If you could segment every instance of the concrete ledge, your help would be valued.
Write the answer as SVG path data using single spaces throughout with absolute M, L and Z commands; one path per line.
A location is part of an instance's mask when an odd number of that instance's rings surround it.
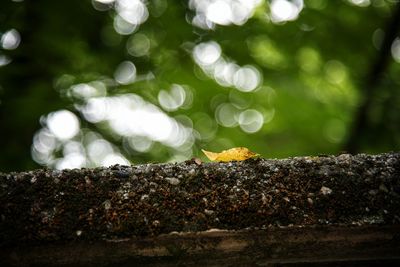
M 59 171 L 41 170 L 19 173 L 0 174 L 0 266 L 114 266 L 127 266 L 135 264 L 158 266 L 173 266 L 177 264 L 197 266 L 238 266 L 321 262 L 389 260 L 400 263 L 400 216 L 400 153 L 389 153 L 377 155 L 349 155 L 289 158 L 282 160 L 257 159 L 240 162 L 218 163 L 201 163 L 197 159 L 175 164 L 150 164 L 134 166 L 114 166 L 110 168 L 82 169 Z M 209 229 L 225 229 L 215 231 Z

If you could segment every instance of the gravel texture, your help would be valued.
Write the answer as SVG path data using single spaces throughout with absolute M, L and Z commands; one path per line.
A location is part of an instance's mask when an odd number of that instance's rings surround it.
M 389 225 L 400 224 L 400 153 L 387 153 L 378 155 L 355 155 L 343 154 L 336 156 L 299 157 L 278 160 L 262 159 L 250 159 L 245 161 L 222 163 L 204 163 L 197 159 L 174 164 L 149 164 L 133 166 L 116 165 L 109 168 L 79 169 L 58 171 L 45 169 L 18 173 L 0 174 L 0 246 L 16 243 L 44 243 L 71 240 L 91 240 L 127 238 L 135 236 L 152 236 L 173 232 L 194 232 L 212 229 L 258 229 L 285 226 L 332 225 Z

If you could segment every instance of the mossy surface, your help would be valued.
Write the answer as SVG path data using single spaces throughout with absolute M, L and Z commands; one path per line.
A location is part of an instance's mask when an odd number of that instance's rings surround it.
M 400 152 L 376 155 L 354 155 L 345 154 L 334 156 L 288 158 L 283 160 L 253 159 L 238 162 L 218 163 L 201 163 L 197 159 L 174 164 L 150 164 L 134 166 L 114 166 L 106 168 L 62 170 L 39 170 L 18 173 L 0 174 L 0 245 L 8 245 L 15 243 L 37 243 L 124 238 L 136 236 L 154 236 L 175 231 L 182 232 L 193 232 L 211 229 L 258 229 L 282 226 L 335 225 L 341 224 L 354 225 L 374 224 L 389 225 L 400 223 Z

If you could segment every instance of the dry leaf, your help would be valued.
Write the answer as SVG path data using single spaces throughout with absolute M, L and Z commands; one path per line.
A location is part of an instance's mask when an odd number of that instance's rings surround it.
M 215 161 L 225 162 L 232 161 L 240 161 L 248 159 L 254 157 L 258 156 L 260 154 L 257 154 L 244 147 L 236 147 L 238 148 L 234 148 L 227 150 L 225 150 L 219 153 L 210 152 L 208 151 L 202 150 L 203 152 L 210 160 Z

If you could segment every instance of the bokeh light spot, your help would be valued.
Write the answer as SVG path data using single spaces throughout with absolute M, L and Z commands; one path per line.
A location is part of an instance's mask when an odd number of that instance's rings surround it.
M 87 152 L 90 159 L 92 161 L 99 165 L 101 164 L 103 159 L 108 155 L 112 153 L 113 153 L 113 149 L 110 143 L 107 141 L 103 139 L 94 139 L 88 144 L 87 148 Z
M 71 154 L 84 154 L 84 148 L 82 144 L 80 142 L 72 140 L 68 140 L 64 145 L 63 150 L 63 155 L 65 156 Z
M 217 24 L 226 25 L 228 25 L 232 23 L 232 16 L 233 16 L 231 8 L 229 4 L 225 1 L 221 0 L 216 1 L 209 4 L 206 11 L 206 15 L 207 19 Z
M 262 76 L 258 69 L 249 65 L 241 67 L 232 61 L 222 57 L 221 47 L 215 42 L 211 41 L 206 43 L 201 43 L 195 46 L 193 50 L 193 56 L 195 61 L 208 76 L 214 78 L 217 83 L 222 86 L 227 87 L 235 86 L 239 90 L 245 92 L 249 92 L 254 90 L 259 87 L 262 81 Z
M 321 66 L 321 61 L 320 57 L 318 53 L 315 49 L 308 47 L 303 47 L 298 51 L 297 56 L 297 61 L 302 70 L 303 70 L 310 73 L 317 73 Z
M 0 67 L 4 66 L 8 64 L 12 61 L 10 58 L 5 55 L 0 55 Z
M 86 164 L 86 159 L 84 155 L 77 153 L 71 153 L 64 157 L 57 160 L 56 165 L 55 163 L 55 168 L 59 170 L 66 169 L 80 168 L 85 166 Z
M 254 109 L 249 109 L 240 113 L 238 123 L 239 121 L 240 128 L 244 131 L 248 133 L 254 133 L 260 130 L 262 127 L 264 123 L 264 119 L 262 114 L 258 111 Z
M 361 7 L 366 7 L 370 5 L 371 4 L 370 0 L 348 0 L 348 2 L 354 5 Z
M 81 112 L 88 121 L 99 123 L 100 122 L 107 122 L 112 132 L 121 136 L 129 137 L 130 136 L 145 136 L 153 141 L 158 141 L 170 147 L 178 147 L 190 141 L 190 134 L 191 130 L 183 126 L 160 110 L 157 106 L 146 102 L 140 97 L 134 94 L 126 94 L 124 95 L 109 97 L 102 97 L 89 99 L 86 105 L 81 108 Z
M 125 61 L 121 63 L 120 64 L 117 68 L 114 74 L 114 77 L 117 82 L 124 85 L 129 84 L 135 81 L 136 75 L 136 68 L 134 64 L 131 62 L 129 61 Z
M 174 111 L 176 110 L 183 105 L 185 101 L 186 95 L 185 89 L 181 86 L 176 84 L 174 84 L 169 91 L 163 90 L 160 91 L 158 95 L 158 100 L 160 104 L 163 108 L 164 109 L 168 111 Z
M 261 77 L 260 73 L 255 67 L 251 66 L 244 66 L 237 70 L 233 77 L 234 81 L 234 84 L 237 89 L 244 92 L 250 92 L 254 90 L 260 86 L 261 82 Z
M 215 65 L 213 71 L 211 74 L 218 84 L 222 86 L 229 87 L 234 85 L 234 77 L 235 73 L 241 68 L 237 64 L 220 59 Z
M 104 4 L 111 4 L 115 2 L 115 0 L 95 0 L 93 1 L 98 2 Z
M 117 15 L 114 18 L 114 22 L 113 24 L 115 31 L 121 35 L 128 35 L 133 33 L 138 27 L 138 25 L 130 23 L 122 18 L 121 16 Z
M 391 49 L 392 57 L 393 57 L 395 61 L 400 63 L 400 38 L 396 38 L 392 44 Z
M 332 83 L 338 84 L 342 82 L 343 82 L 347 75 L 347 72 L 344 65 L 340 61 L 334 60 L 330 60 L 324 66 L 327 79 Z
M 145 21 L 147 20 L 149 14 L 146 6 L 142 1 L 138 0 L 117 0 L 115 8 L 119 16 L 123 18 L 124 20 L 133 25 L 137 25 L 141 24 Z
M 385 32 L 381 29 L 379 28 L 375 30 L 372 36 L 372 42 L 374 46 L 376 49 L 380 49 L 385 35 Z
M 238 122 L 237 121 L 238 113 L 238 109 L 233 105 L 229 103 L 223 103 L 217 107 L 215 114 L 216 114 L 216 119 L 219 124 L 225 127 L 233 127 L 237 126 Z
M 250 51 L 251 55 L 257 63 L 269 68 L 274 69 L 281 69 L 285 67 L 287 63 L 287 59 L 281 51 L 279 45 L 275 44 L 272 40 L 265 36 L 261 35 L 262 36 L 257 36 L 249 39 L 247 43 Z
M 86 120 L 93 123 L 97 123 L 107 119 L 107 115 L 108 107 L 107 103 L 104 98 L 98 97 L 100 98 L 92 98 L 87 101 L 86 105 L 84 105 L 81 109 L 82 112 Z
M 329 142 L 336 143 L 340 143 L 343 139 L 345 136 L 346 131 L 344 122 L 342 120 L 338 119 L 330 119 L 326 124 L 324 128 L 324 132 L 323 132 L 325 137 Z
M 33 147 L 37 152 L 45 154 L 47 153 L 51 153 L 55 148 L 57 144 L 56 139 L 56 138 L 48 129 L 44 128 L 45 129 L 42 129 L 36 133 L 33 139 Z
M 135 136 L 128 139 L 129 146 L 133 149 L 139 152 L 146 152 L 150 150 L 152 146 L 153 142 L 149 139 L 147 137 L 141 136 Z
M 46 119 L 46 124 L 52 134 L 59 139 L 64 140 L 70 139 L 74 137 L 79 132 L 80 128 L 80 124 L 77 116 L 73 113 L 67 110 L 58 110 L 60 111 L 53 112 L 48 115 Z
M 70 87 L 70 95 L 75 98 L 80 99 L 88 99 L 94 97 L 102 96 L 106 95 L 107 90 L 104 84 L 104 83 L 96 81 L 88 84 L 84 83 L 74 85 Z
M 253 16 L 254 12 L 257 7 L 263 1 L 259 0 L 190 0 L 189 3 L 189 7 L 195 10 L 196 14 L 193 19 L 192 22 L 193 25 L 206 29 L 214 29 L 214 24 L 225 25 L 235 24 L 238 25 L 243 25 L 249 18 Z
M 291 1 L 285 0 L 272 0 L 271 5 L 270 3 L 271 16 L 271 20 L 275 23 L 280 23 L 288 21 L 292 21 L 297 19 L 304 5 L 303 0 L 295 0 Z
M 148 55 L 150 50 L 150 44 L 151 46 L 150 40 L 146 35 L 141 33 L 137 33 L 128 40 L 127 45 L 127 50 L 129 54 L 136 57 L 140 57 Z
M 112 8 L 115 1 L 116 0 L 91 0 L 92 4 L 93 8 L 94 8 L 99 11 L 106 11 Z
M 202 65 L 210 65 L 214 63 L 220 58 L 221 54 L 221 49 L 218 43 L 214 42 L 215 41 L 211 41 L 206 43 L 201 43 L 195 46 L 194 50 L 193 51 L 193 56 L 197 64 Z
M 2 35 L 0 40 L 0 44 L 3 49 L 10 50 L 16 49 L 19 46 L 21 39 L 20 35 L 18 31 L 14 29 L 12 29 L 6 32 Z

